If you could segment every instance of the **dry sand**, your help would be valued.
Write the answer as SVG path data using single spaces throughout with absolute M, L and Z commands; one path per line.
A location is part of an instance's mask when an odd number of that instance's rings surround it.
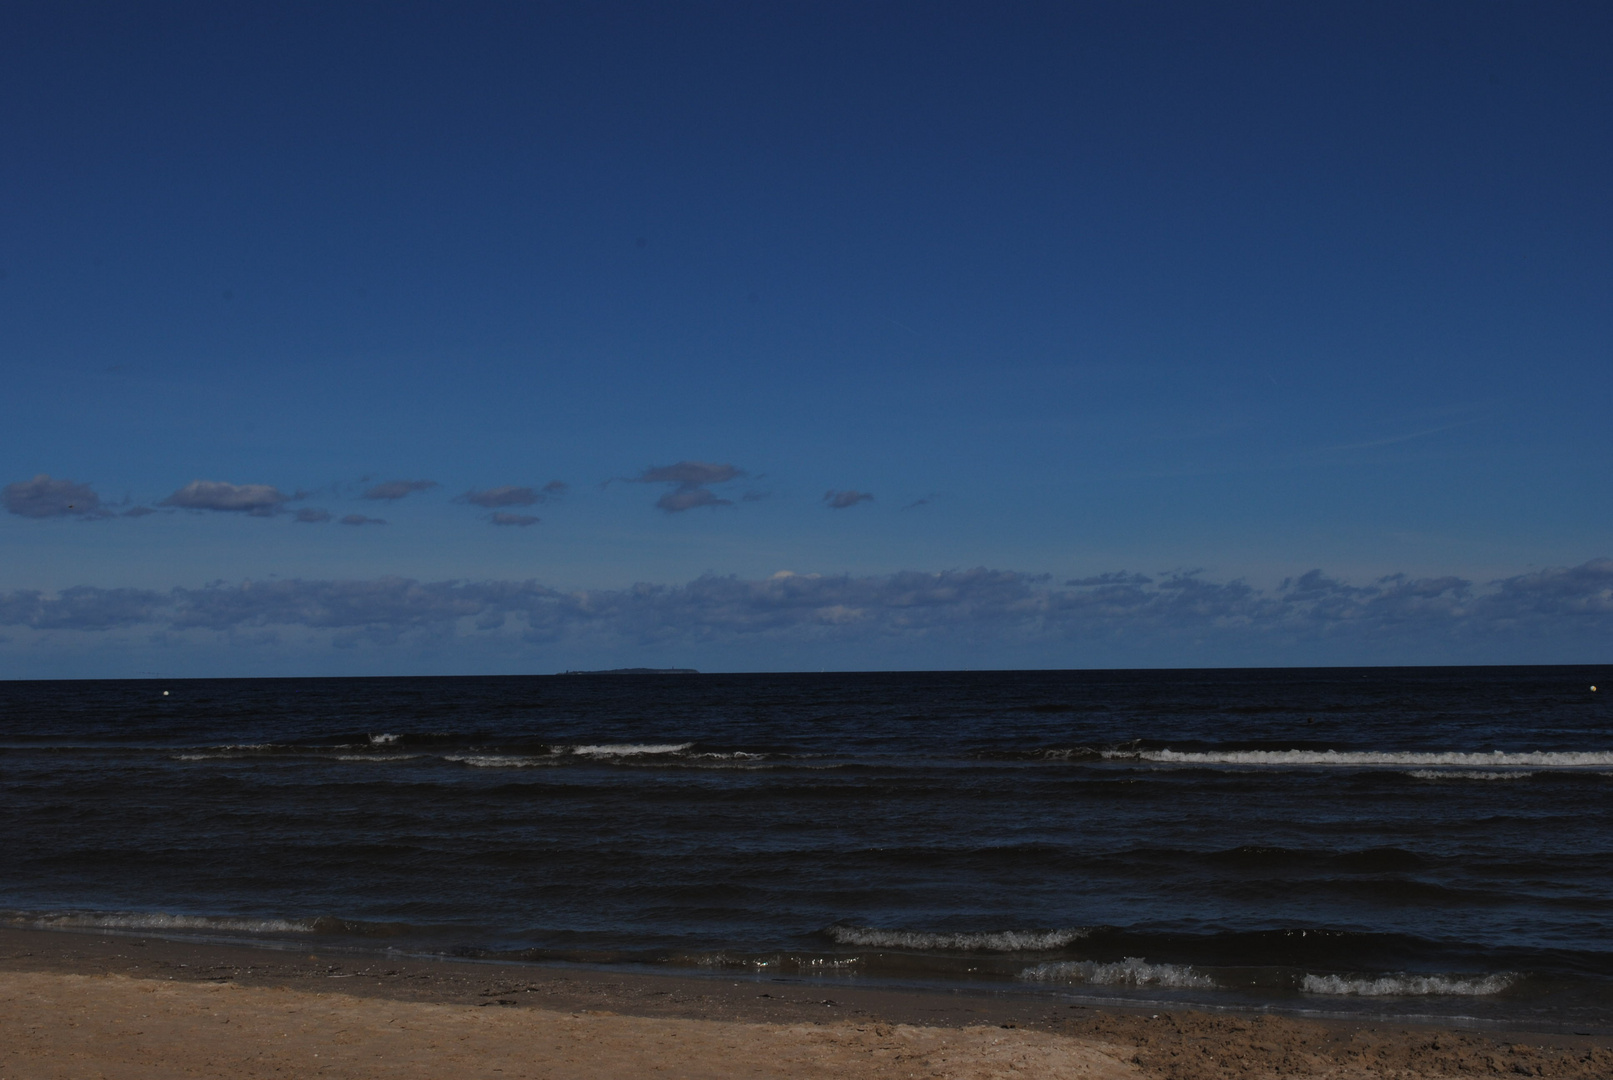
M 1061 1078 L 1402 1077 L 1613 1077 L 1613 1050 L 1606 1039 L 1482 1035 L 1451 1030 L 1311 1023 L 1267 1016 L 1233 1017 L 1186 1012 L 1151 1015 L 1079 1008 L 1029 996 L 838 989 L 827 999 L 821 985 L 297 954 L 158 940 L 0 930 L 0 1078 L 314 1077 L 377 1078 L 836 1077 Z
M 975 1027 L 963 1029 L 848 1023 L 790 1025 L 406 1002 L 286 989 L 174 982 L 116 976 L 9 973 L 0 978 L 4 1076 L 115 1078 L 321 1076 L 350 1078 L 576 1078 L 582 1080 L 652 1076 L 700 1078 L 977 1077 L 1118 1078 L 1136 1074 L 1118 1052 L 1040 1032 Z

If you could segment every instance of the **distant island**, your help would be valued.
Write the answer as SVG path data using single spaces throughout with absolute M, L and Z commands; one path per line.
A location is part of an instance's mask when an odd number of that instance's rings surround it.
M 560 674 L 568 675 L 688 675 L 699 674 L 698 670 L 686 668 L 662 668 L 631 667 L 625 668 L 594 670 L 568 670 Z

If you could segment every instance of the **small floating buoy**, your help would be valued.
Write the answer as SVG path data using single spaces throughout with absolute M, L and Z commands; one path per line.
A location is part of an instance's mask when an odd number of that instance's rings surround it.
M 163 696 L 169 696 L 170 691 L 164 690 L 162 693 Z

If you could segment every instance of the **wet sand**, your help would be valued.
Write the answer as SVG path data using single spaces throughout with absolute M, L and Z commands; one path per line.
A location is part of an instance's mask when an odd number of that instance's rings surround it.
M 1382 1024 L 1319 1023 L 1275 1017 L 1086 1008 L 1028 995 L 879 989 L 523 965 L 494 965 L 254 948 L 130 936 L 0 929 L 0 1077 L 475 1077 L 798 1077 L 1093 1078 L 1372 1077 L 1613 1077 L 1613 1039 L 1490 1033 Z

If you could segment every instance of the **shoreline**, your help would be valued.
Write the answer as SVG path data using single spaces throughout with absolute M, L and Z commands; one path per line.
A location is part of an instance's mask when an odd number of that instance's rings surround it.
M 6 934 L 26 937 L 52 970 L 80 972 L 89 970 L 136 971 L 142 958 L 174 978 L 194 978 L 197 970 L 217 970 L 264 985 L 314 985 L 324 978 L 358 978 L 373 993 L 387 997 L 402 980 L 449 995 L 480 978 L 490 986 L 513 980 L 541 986 L 547 995 L 584 987 L 660 997 L 669 983 L 684 984 L 683 996 L 747 999 L 743 986 L 779 986 L 785 999 L 808 1001 L 866 999 L 889 1011 L 892 999 L 906 1000 L 910 1016 L 947 1015 L 946 1023 L 960 1023 L 977 1014 L 993 1016 L 1074 1007 L 1126 1015 L 1171 1012 L 1230 1017 L 1266 1016 L 1354 1028 L 1371 1026 L 1487 1033 L 1494 1037 L 1583 1038 L 1613 1042 L 1613 1030 L 1577 1030 L 1571 1022 L 1534 1023 L 1527 1017 L 1450 1012 L 1372 1012 L 1372 998 L 1302 1004 L 1227 991 L 1221 1002 L 1172 995 L 1169 987 L 1137 987 L 1110 993 L 1099 987 L 982 979 L 965 981 L 919 976 L 842 976 L 718 966 L 700 968 L 676 964 L 426 952 L 363 945 L 346 938 L 317 936 L 244 939 L 203 931 L 85 925 L 31 926 L 15 922 L 0 926 L 0 970 L 4 970 Z M 60 938 L 101 941 L 86 953 L 61 943 Z M 956 1009 L 937 1006 L 938 1001 L 970 1002 Z M 81 966 L 58 967 L 65 959 L 77 956 Z M 118 942 L 140 953 L 117 953 Z M 763 991 L 761 999 L 780 997 Z
M 470 1024 L 494 1049 L 580 1018 L 598 1018 L 591 1038 L 603 1039 L 600 1061 L 617 1061 L 646 1038 L 702 1037 L 747 1046 L 829 1039 L 845 1076 L 885 1075 L 872 1042 L 906 1039 L 910 1050 L 977 1061 L 974 1073 L 932 1069 L 928 1075 L 988 1076 L 979 1054 L 1013 1051 L 1084 1062 L 1074 1076 L 1127 1075 L 1185 1080 L 1238 1076 L 1462 1076 L 1499 1071 L 1570 1079 L 1613 1075 L 1613 1037 L 1483 1030 L 1371 1019 L 1358 1021 L 1188 1009 L 1153 1011 L 1120 1003 L 1092 1005 L 1044 995 L 815 983 L 789 979 L 665 973 L 395 956 L 252 946 L 89 931 L 0 928 L 0 991 L 10 1001 L 32 1001 L 51 988 L 80 1002 L 85 1023 L 108 1023 L 135 993 L 163 992 L 172 1018 L 166 1053 L 176 1054 L 206 1030 L 206 997 L 231 988 L 234 1013 L 257 1015 L 270 1003 L 291 1001 L 330 1015 L 330 1025 L 389 1009 L 451 1027 Z M 54 1060 L 66 1035 L 47 1023 L 28 1029 L 42 1061 Z M 350 1062 L 335 1076 L 405 1075 Z M 774 1075 L 755 1062 L 752 1069 L 711 1075 Z M 488 1017 L 527 1018 L 507 1031 Z M 316 1042 L 327 1037 L 319 1027 L 305 1035 Z

